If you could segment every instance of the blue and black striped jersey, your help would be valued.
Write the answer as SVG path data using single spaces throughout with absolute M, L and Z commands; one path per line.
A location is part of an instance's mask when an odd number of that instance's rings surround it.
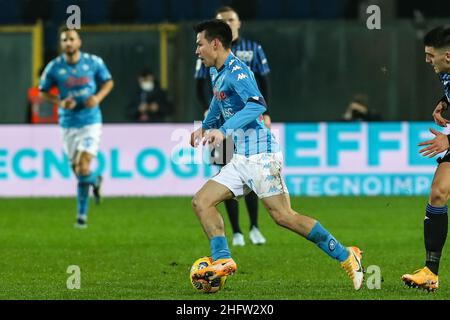
M 444 94 L 447 99 L 448 102 L 450 102 L 450 73 L 441 73 L 439 76 L 441 82 L 442 82 L 444 90 Z

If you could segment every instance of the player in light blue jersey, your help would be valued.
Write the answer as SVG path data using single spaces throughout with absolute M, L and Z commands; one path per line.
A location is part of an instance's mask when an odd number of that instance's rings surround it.
M 435 136 L 435 138 L 418 144 L 425 147 L 418 151 L 424 156 L 433 157 L 446 150 L 445 156 L 437 158 L 438 166 L 435 172 L 428 201 L 425 212 L 424 225 L 424 238 L 426 253 L 424 267 L 411 274 L 406 274 L 402 276 L 403 282 L 409 286 L 424 289 L 428 291 L 436 291 L 439 286 L 438 275 L 441 256 L 447 237 L 448 231 L 448 200 L 450 196 L 450 136 L 433 129 L 429 129 Z M 447 110 L 450 103 L 450 26 L 441 26 L 431 30 L 425 35 L 424 40 L 426 62 L 430 64 L 438 75 L 444 90 L 444 95 L 438 102 L 432 115 L 436 124 L 445 128 L 450 121 L 443 117 L 443 113 Z
M 291 208 L 289 195 L 281 173 L 283 158 L 279 145 L 273 135 L 262 123 L 262 114 L 266 108 L 264 100 L 256 84 L 254 76 L 250 69 L 231 52 L 232 31 L 226 23 L 220 20 L 209 20 L 196 25 L 197 41 L 196 54 L 210 70 L 214 94 L 207 116 L 204 120 L 202 126 L 191 134 L 191 146 L 196 147 L 202 142 L 218 147 L 227 136 L 235 141 L 235 152 L 229 163 L 223 167 L 219 173 L 208 181 L 193 197 L 192 206 L 210 242 L 213 264 L 197 272 L 194 276 L 210 281 L 218 277 L 234 274 L 237 269 L 237 263 L 232 259 L 225 235 L 223 219 L 215 206 L 228 199 L 242 196 L 252 190 L 256 193 L 276 223 L 310 240 L 331 257 L 339 261 L 353 282 L 354 288 L 358 291 L 362 286 L 364 270 L 361 264 L 362 252 L 358 247 L 345 247 L 340 243 L 316 220 L 304 215 L 300 215 Z
M 76 226 L 84 229 L 87 225 L 87 217 L 90 187 L 93 186 L 93 193 L 97 203 L 99 203 L 101 195 L 102 176 L 90 171 L 91 160 L 97 155 L 102 129 L 102 117 L 100 109 L 100 104 L 113 88 L 113 81 L 110 72 L 100 57 L 80 51 L 81 43 L 81 38 L 76 30 L 63 30 L 60 35 L 60 45 L 63 53 L 47 65 L 41 77 L 39 87 L 42 98 L 50 102 L 59 104 L 59 123 L 62 129 L 63 147 L 69 158 L 74 172 L 78 180 L 77 193 L 77 204 L 78 212 Z M 60 96 L 53 96 L 48 93 L 52 86 L 57 86 Z M 99 82 L 101 87 L 96 87 Z
M 261 93 L 267 104 L 269 100 L 270 83 L 269 78 L 270 68 L 264 51 L 261 45 L 255 41 L 240 37 L 241 20 L 236 10 L 228 6 L 218 8 L 216 14 L 216 18 L 225 22 L 229 25 L 232 31 L 232 37 L 231 51 L 243 62 L 248 66 L 255 76 L 256 82 Z M 197 59 L 195 74 L 197 98 L 203 108 L 203 112 L 209 108 L 209 101 L 211 100 L 213 91 L 211 85 L 210 70 L 204 65 L 200 59 Z M 249 238 L 252 243 L 258 245 L 266 244 L 266 240 L 259 228 L 258 221 L 258 209 L 259 203 L 257 195 L 253 192 L 249 192 L 244 198 L 250 220 L 250 225 Z M 239 202 L 232 199 L 224 201 L 225 208 L 228 214 L 233 233 L 232 246 L 244 246 L 245 242 L 244 235 L 239 224 Z M 224 142 L 223 150 L 214 149 L 211 154 L 215 155 L 213 160 L 215 165 L 225 165 L 230 158 L 230 152 L 232 154 L 233 142 Z M 263 114 L 264 125 L 270 129 L 271 125 L 271 119 L 267 109 Z

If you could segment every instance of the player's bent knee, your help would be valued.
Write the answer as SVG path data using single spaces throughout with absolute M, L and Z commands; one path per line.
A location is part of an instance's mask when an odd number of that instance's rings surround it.
M 199 207 L 199 203 L 198 199 L 196 195 L 195 194 L 191 201 L 191 205 L 194 211 L 197 212 Z
M 202 196 L 198 194 L 195 194 L 191 202 L 193 210 L 198 213 L 202 212 L 203 211 L 208 207 L 208 203 L 205 197 Z
M 276 224 L 280 226 L 285 227 L 289 226 L 290 222 L 289 215 L 287 211 L 285 212 L 277 209 L 271 208 L 269 208 L 269 213 Z
M 90 167 L 82 163 L 80 163 L 75 166 L 75 170 L 74 170 L 78 177 L 79 176 L 86 176 L 90 174 Z
M 441 187 L 437 185 L 436 186 L 432 186 L 430 196 L 430 203 L 433 205 L 439 206 L 444 205 L 447 203 L 448 199 L 448 191 Z

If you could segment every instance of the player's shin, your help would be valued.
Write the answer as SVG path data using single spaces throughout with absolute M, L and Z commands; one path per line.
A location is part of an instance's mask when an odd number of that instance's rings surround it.
M 313 227 L 307 236 L 307 239 L 314 243 L 323 251 L 329 256 L 336 259 L 340 262 L 344 262 L 348 258 L 349 254 L 348 250 L 338 241 L 318 222 L 313 226 Z
M 426 252 L 426 266 L 436 275 L 438 275 L 441 253 L 447 237 L 448 229 L 448 206 L 436 207 L 428 204 L 426 210 L 426 214 L 424 222 L 424 237 Z
M 81 222 L 86 222 L 87 220 L 87 216 L 89 200 L 89 189 L 90 185 L 87 183 L 80 181 L 78 182 L 77 193 L 77 199 L 78 215 L 77 219 L 83 221 Z

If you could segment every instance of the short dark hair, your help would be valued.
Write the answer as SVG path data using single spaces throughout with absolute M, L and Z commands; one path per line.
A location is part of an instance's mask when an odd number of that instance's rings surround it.
M 230 6 L 223 6 L 219 8 L 218 8 L 215 13 L 216 16 L 221 13 L 226 12 L 234 12 L 238 15 L 237 11 L 233 8 Z
M 64 26 L 64 27 L 60 29 L 60 36 L 63 33 L 67 32 L 72 31 L 76 32 L 79 38 L 81 39 L 80 32 L 76 29 L 71 29 L 66 26 Z
M 424 45 L 427 46 L 433 47 L 438 49 L 446 47 L 450 47 L 450 26 L 444 26 L 444 25 L 435 28 L 429 31 L 424 37 Z
M 194 28 L 195 33 L 200 33 L 205 31 L 205 38 L 210 42 L 217 38 L 222 44 L 225 49 L 229 49 L 231 47 L 232 37 L 232 33 L 231 29 L 228 24 L 222 21 L 223 20 L 213 19 L 214 20 L 209 20 L 198 23 Z

